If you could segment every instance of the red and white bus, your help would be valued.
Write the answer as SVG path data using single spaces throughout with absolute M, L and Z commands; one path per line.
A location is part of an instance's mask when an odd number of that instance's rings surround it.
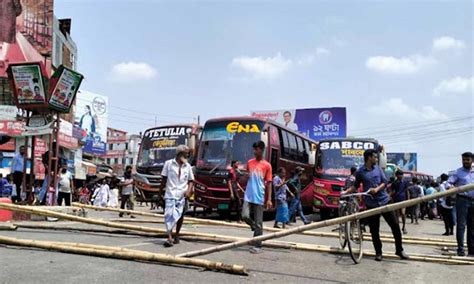
M 364 164 L 363 154 L 365 150 L 374 149 L 379 153 L 379 165 L 384 169 L 386 164 L 386 155 L 384 150 L 377 140 L 368 138 L 338 138 L 334 139 L 328 139 L 319 141 L 316 157 L 316 165 L 314 183 L 314 199 L 313 208 L 320 211 L 322 220 L 330 217 L 331 213 L 336 213 L 338 210 L 340 193 L 344 188 L 346 178 L 350 176 L 350 168 L 354 166 L 357 168 Z
M 247 161 L 253 158 L 252 143 L 262 140 L 266 145 L 264 157 L 271 165 L 274 175 L 279 167 L 284 167 L 288 174 L 298 166 L 305 169 L 302 179 L 302 192 L 301 196 L 303 205 L 311 208 L 313 187 L 313 177 L 315 158 L 315 142 L 298 133 L 272 121 L 253 117 L 232 117 L 208 120 L 204 126 L 200 143 L 196 166 L 194 206 L 208 209 L 229 210 L 230 194 L 227 185 L 229 174 L 230 163 L 234 160 L 242 162 L 241 169 L 242 175 L 239 182 L 244 189 L 247 181 L 246 168 Z M 239 197 L 243 199 L 243 194 Z
M 187 145 L 191 151 L 190 161 L 192 165 L 196 157 L 199 138 L 202 127 L 197 125 L 184 125 L 174 125 L 164 126 L 147 129 L 144 133 L 141 144 L 136 167 L 137 172 L 134 176 L 135 183 L 138 190 L 140 190 L 142 199 L 149 201 L 157 194 L 161 183 L 161 173 L 163 166 L 166 161 L 175 157 L 175 150 L 178 145 Z

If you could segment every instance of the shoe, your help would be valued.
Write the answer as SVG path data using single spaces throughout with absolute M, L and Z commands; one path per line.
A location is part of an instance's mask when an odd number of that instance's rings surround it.
M 132 219 L 136 219 L 136 217 L 132 215 L 129 217 Z
M 379 262 L 383 260 L 382 254 L 376 254 L 375 258 L 376 259 L 374 260 Z
M 281 227 L 276 224 L 272 227 L 274 228 L 281 229 Z
M 397 252 L 396 255 L 400 257 L 400 258 L 404 260 L 408 260 L 409 258 L 409 256 L 403 251 L 399 252 Z
M 162 245 L 167 248 L 172 247 L 173 247 L 173 242 L 169 240 L 168 240 Z
M 179 237 L 175 237 L 173 243 L 174 244 L 179 244 L 180 242 L 180 241 Z
M 308 221 L 304 222 L 304 226 L 305 225 L 311 224 L 311 221 Z
M 404 229 L 402 230 L 403 234 L 407 234 L 408 233 L 406 229 Z
M 121 219 L 123 217 L 123 213 L 120 213 L 119 216 Z
M 263 253 L 263 250 L 261 248 L 253 247 L 248 251 L 252 254 L 259 254 Z
M 449 236 L 451 234 L 448 232 L 446 232 L 441 235 L 445 236 Z
M 466 256 L 465 252 L 463 251 L 459 252 L 458 251 L 457 256 L 463 257 Z
M 453 232 L 450 232 L 449 235 L 454 235 Z

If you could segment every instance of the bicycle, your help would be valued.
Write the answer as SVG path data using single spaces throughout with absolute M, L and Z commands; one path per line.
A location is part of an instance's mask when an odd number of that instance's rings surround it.
M 359 219 L 340 224 L 339 231 L 339 238 L 340 244 L 343 250 L 347 246 L 352 259 L 355 264 L 359 264 L 361 260 L 363 255 L 363 251 L 362 247 L 363 243 L 363 234 L 361 226 Z M 364 193 L 355 193 L 341 196 L 339 200 L 339 215 L 340 217 L 349 215 L 354 214 L 359 212 L 359 203 L 356 197 L 365 196 L 371 196 L 370 194 Z

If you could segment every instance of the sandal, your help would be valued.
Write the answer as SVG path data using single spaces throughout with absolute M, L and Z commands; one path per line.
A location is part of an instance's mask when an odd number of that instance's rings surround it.
M 168 240 L 162 245 L 167 248 L 172 247 L 173 247 L 173 242 L 169 240 Z

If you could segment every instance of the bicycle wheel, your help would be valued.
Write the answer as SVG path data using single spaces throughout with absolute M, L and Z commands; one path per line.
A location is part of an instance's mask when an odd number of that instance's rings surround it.
M 346 247 L 348 241 L 346 237 L 346 223 L 342 223 L 340 224 L 339 225 L 339 239 L 342 250 L 343 249 Z M 339 212 L 339 216 L 345 216 L 346 214 L 345 210 L 343 207 Z
M 363 255 L 363 251 L 362 247 L 363 243 L 363 234 L 359 220 L 353 220 L 355 221 L 348 222 L 346 226 L 347 243 L 350 255 L 355 264 L 359 264 L 361 260 Z

